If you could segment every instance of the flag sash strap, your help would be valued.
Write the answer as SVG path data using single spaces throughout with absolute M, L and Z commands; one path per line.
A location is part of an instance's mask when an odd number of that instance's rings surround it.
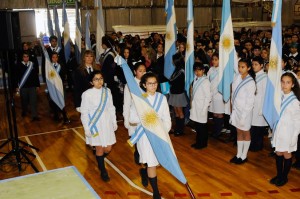
M 22 78 L 19 85 L 19 89 L 21 89 L 26 81 L 30 74 L 33 69 L 33 63 L 29 61 L 29 63 L 28 61 L 29 65 Z M 22 63 L 24 64 L 23 61 Z
M 180 74 L 185 72 L 184 71 L 182 68 L 181 71 L 180 69 L 177 73 L 173 73 L 170 80 L 171 81 L 177 78 L 177 76 L 178 78 Z M 173 77 L 173 75 L 174 75 L 174 76 Z
M 267 75 L 268 74 L 264 73 L 262 74 L 261 74 L 257 76 L 256 75 L 255 81 L 256 79 L 256 83 L 258 83 L 263 80 L 263 79 L 267 77 Z
M 145 132 L 143 126 L 140 124 L 139 124 L 134 133 L 131 137 L 129 141 L 129 143 L 132 147 L 136 142 L 137 144 L 137 142 Z M 163 95 L 159 93 L 156 92 L 156 94 L 154 102 L 152 106 L 155 110 L 157 113 L 160 108 L 162 103 L 163 97 Z
M 193 87 L 192 94 L 191 98 L 193 98 L 197 90 L 201 84 L 206 78 L 207 77 L 202 77 L 197 81 L 196 81 L 195 85 Z
M 252 78 L 251 76 L 247 76 L 245 79 L 240 82 L 235 91 L 233 94 L 232 101 L 232 105 L 234 103 L 237 95 L 241 88 L 253 79 Z
M 219 70 L 216 71 L 209 76 L 209 81 L 212 82 L 217 76 L 219 72 Z
M 281 108 L 278 120 L 275 122 L 274 126 L 273 130 L 274 128 L 273 132 L 275 132 L 277 125 L 284 111 L 287 107 L 293 100 L 297 100 L 296 96 L 293 94 L 291 95 L 282 101 L 281 106 Z
M 97 136 L 99 134 L 98 129 L 96 125 L 97 122 L 100 118 L 105 108 L 108 96 L 107 93 L 107 89 L 103 88 L 102 89 L 102 94 L 100 102 L 98 107 L 94 113 L 93 112 L 92 118 L 89 114 L 90 121 L 89 122 L 90 131 L 93 137 Z
M 53 65 L 58 74 L 59 74 L 61 69 L 61 65 L 60 64 L 55 64 Z M 54 66 L 56 65 L 56 67 Z

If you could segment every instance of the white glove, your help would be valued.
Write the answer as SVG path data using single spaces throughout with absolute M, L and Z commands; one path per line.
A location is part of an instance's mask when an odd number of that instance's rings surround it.
M 113 130 L 116 131 L 118 127 L 117 123 L 114 123 L 113 126 Z
M 93 136 L 92 135 L 90 131 L 85 131 L 85 136 L 89 138 Z
M 76 111 L 80 113 L 81 111 L 80 112 L 80 107 L 76 107 Z

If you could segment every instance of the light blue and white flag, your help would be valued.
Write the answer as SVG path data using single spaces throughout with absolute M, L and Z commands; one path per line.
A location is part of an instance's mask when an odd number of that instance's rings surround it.
M 97 8 L 97 18 L 96 35 L 96 61 L 99 61 L 100 57 L 101 54 L 104 53 L 104 50 L 101 45 L 103 35 L 104 37 L 105 35 L 105 27 L 103 11 L 102 4 L 102 0 L 95 0 L 95 8 Z
M 57 36 L 57 43 L 58 47 L 62 48 L 60 47 L 62 47 L 61 44 L 62 44 L 61 39 L 61 35 L 59 23 L 59 19 L 57 10 L 57 6 L 54 6 L 53 9 L 53 13 L 55 28 L 55 34 L 53 35 Z
M 175 66 L 174 66 L 172 61 L 172 57 L 176 52 L 176 42 L 177 36 L 176 19 L 174 3 L 174 0 L 166 0 L 165 9 L 167 17 L 166 20 L 166 27 L 165 46 L 164 66 L 164 76 L 169 79 L 174 71 L 175 70 Z
M 282 4 L 282 0 L 275 0 L 273 4 L 272 21 L 272 26 L 273 26 L 271 43 L 270 52 L 269 65 L 268 74 L 268 78 L 266 87 L 266 91 L 263 108 L 263 114 L 271 129 L 273 129 L 276 122 L 279 118 L 280 109 L 281 103 L 281 81 L 282 69 L 281 65 L 282 59 L 282 29 L 281 22 Z
M 62 12 L 63 20 L 64 34 L 63 32 L 64 42 L 64 47 L 65 61 L 67 62 L 69 60 L 71 52 L 71 46 L 70 31 L 68 19 L 66 9 L 66 1 L 64 1 L 63 4 L 63 8 Z
M 234 43 L 234 39 L 232 23 L 230 3 L 230 0 L 223 0 L 222 12 L 221 27 L 221 32 L 219 46 L 219 78 L 218 91 L 223 94 L 223 99 L 226 103 L 230 98 L 230 90 L 231 84 L 233 80 L 234 74 L 234 60 L 235 52 Z
M 41 44 L 42 48 L 45 58 L 45 71 L 47 88 L 49 93 L 50 97 L 55 104 L 61 109 L 63 109 L 65 106 L 64 95 L 63 88 L 63 84 L 62 80 L 60 76 L 57 72 L 50 60 L 48 53 L 44 46 L 44 45 L 41 40 Z
M 141 123 L 148 138 L 159 163 L 181 182 L 185 184 L 188 183 L 180 167 L 174 150 L 168 133 L 164 129 L 162 124 L 156 112 L 140 89 L 134 78 L 131 70 L 124 59 L 120 56 L 117 56 L 115 59 L 118 65 L 121 65 L 129 88 L 131 93 L 132 98 L 139 116 Z
M 185 89 L 188 96 L 189 96 L 189 89 L 192 82 L 194 78 L 194 73 L 193 69 L 194 61 L 194 25 L 193 6 L 193 0 L 188 0 L 187 15 L 187 22 L 188 26 L 187 31 L 187 41 L 185 59 Z
M 50 11 L 48 6 L 47 8 L 47 13 L 48 27 L 48 32 L 50 36 L 53 35 L 54 35 L 53 27 Z
M 75 1 L 76 21 L 75 38 L 75 53 L 76 59 L 78 64 L 80 64 L 81 60 L 81 42 L 82 34 L 81 23 L 78 5 L 78 1 L 77 0 Z
M 90 20 L 91 14 L 88 10 L 85 16 L 86 17 L 85 30 L 85 44 L 86 50 L 90 50 L 93 48 L 91 48 L 90 33 L 90 28 L 89 30 L 90 24 Z

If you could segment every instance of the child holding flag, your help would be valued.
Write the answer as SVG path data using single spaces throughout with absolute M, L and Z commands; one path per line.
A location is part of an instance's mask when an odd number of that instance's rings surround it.
M 298 82 L 295 74 L 291 72 L 286 72 L 281 76 L 281 80 L 282 98 L 280 115 L 278 120 L 275 124 L 273 131 L 272 146 L 275 147 L 276 155 L 276 161 L 277 175 L 269 181 L 271 184 L 275 184 L 277 186 L 281 186 L 285 185 L 288 181 L 287 177 L 289 172 L 292 165 L 292 152 L 297 151 L 297 144 L 298 136 L 300 132 L 300 103 L 299 105 L 300 97 L 300 90 Z
M 207 147 L 208 137 L 207 117 L 208 115 L 208 107 L 211 100 L 210 85 L 210 83 L 208 79 L 205 75 L 205 68 L 203 64 L 198 62 L 196 62 L 193 67 L 194 73 L 196 77 L 195 78 L 191 85 L 190 93 L 191 99 L 190 119 L 194 121 L 195 123 L 195 127 L 197 135 L 196 138 L 196 143 L 192 144 L 191 146 L 196 149 L 201 149 Z
M 103 88 L 104 80 L 102 72 L 94 70 L 91 75 L 91 79 L 90 81 L 93 86 L 91 89 L 89 89 L 82 94 L 82 100 L 80 108 L 81 112 L 81 119 L 84 129 L 86 137 L 86 143 L 96 148 L 96 158 L 101 175 L 102 180 L 106 182 L 110 180 L 104 163 L 104 159 L 110 152 L 114 143 L 116 143 L 116 139 L 114 131 L 118 130 L 117 129 L 117 125 L 115 108 L 113 104 L 111 92 L 108 88 L 104 87 Z
M 240 164 L 247 162 L 247 155 L 251 141 L 250 132 L 253 110 L 255 98 L 256 85 L 254 80 L 255 76 L 254 72 L 251 69 L 251 64 L 247 59 L 241 58 L 238 63 L 238 68 L 239 74 L 235 76 L 234 80 L 232 84 L 232 111 L 230 119 L 232 125 L 236 127 L 237 133 L 237 155 L 233 157 L 230 161 L 231 163 Z

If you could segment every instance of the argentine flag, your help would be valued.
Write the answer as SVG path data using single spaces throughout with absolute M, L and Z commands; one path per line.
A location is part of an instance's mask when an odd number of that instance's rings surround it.
M 41 40 L 41 45 L 45 58 L 45 67 L 46 81 L 47 87 L 51 100 L 62 110 L 65 106 L 64 96 L 62 79 L 61 78 L 59 74 L 58 74 L 50 60 L 48 53 L 44 46 L 44 45 Z
M 221 32 L 219 46 L 219 80 L 218 91 L 223 94 L 223 99 L 226 103 L 230 98 L 230 87 L 233 80 L 234 74 L 234 58 L 235 54 L 234 43 L 234 39 L 231 14 L 230 1 L 231 0 L 223 0 L 222 13 L 221 28 Z
M 187 29 L 187 40 L 185 60 L 185 89 L 187 93 L 188 97 L 189 95 L 189 91 L 190 85 L 192 82 L 194 78 L 193 66 L 194 64 L 194 25 L 193 6 L 193 0 L 188 0 L 187 17 L 188 28 Z
M 54 6 L 53 9 L 53 13 L 55 28 L 55 36 L 57 36 L 57 43 L 58 47 L 62 48 L 60 47 L 62 47 L 61 44 L 62 44 L 61 39 L 61 35 L 59 23 L 59 19 L 57 10 L 57 6 Z
M 54 34 L 53 30 L 53 26 L 50 12 L 49 7 L 47 7 L 47 13 L 48 27 L 48 31 L 50 36 Z
M 78 1 L 76 0 L 75 3 L 76 18 L 76 22 L 75 37 L 75 53 L 76 59 L 78 64 L 80 64 L 81 60 L 81 43 L 82 33 L 81 33 L 82 31 L 80 21 L 80 17 L 78 5 Z
M 101 54 L 104 53 L 104 50 L 101 45 L 102 37 L 105 36 L 105 26 L 103 12 L 102 4 L 102 0 L 95 0 L 95 8 L 97 8 L 97 18 L 96 35 L 96 61 L 99 61 L 100 57 Z
M 166 24 L 165 46 L 164 68 L 164 76 L 169 79 L 173 73 L 175 69 L 175 65 L 174 67 L 172 60 L 172 56 L 176 53 L 176 41 L 177 37 L 176 18 L 174 4 L 174 0 L 166 0 L 165 9 L 167 15 Z
M 169 136 L 168 132 L 165 131 L 157 114 L 148 101 L 142 94 L 142 92 L 134 78 L 131 70 L 124 59 L 119 55 L 115 58 L 115 62 L 122 67 L 127 83 L 129 90 L 130 88 L 131 95 L 140 119 L 142 125 L 148 138 L 159 163 L 181 182 L 186 185 L 187 181 L 180 167 L 174 150 Z
M 263 108 L 263 114 L 269 125 L 272 130 L 275 124 L 279 117 L 281 102 L 281 81 L 282 69 L 281 65 L 282 59 L 282 31 L 281 20 L 282 4 L 282 0 L 275 0 L 273 4 L 272 21 L 272 26 L 273 26 L 271 43 L 270 52 L 269 65 L 268 74 L 268 78 L 266 87 L 266 91 Z
M 90 18 L 91 14 L 88 10 L 85 16 L 86 17 L 85 32 L 85 44 L 86 50 L 92 50 L 91 48 L 90 33 L 90 28 L 89 30 L 90 22 Z
M 66 3 L 64 0 L 62 13 L 63 19 L 63 24 L 64 30 L 63 34 L 64 42 L 64 47 L 65 61 L 67 62 L 69 60 L 71 51 L 70 36 L 70 31 L 68 19 L 66 9 Z

